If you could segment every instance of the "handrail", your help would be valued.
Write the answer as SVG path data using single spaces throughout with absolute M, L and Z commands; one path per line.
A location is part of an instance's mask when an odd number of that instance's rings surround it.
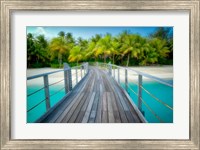
M 29 80 L 41 77 L 52 74 L 60 72 L 70 70 L 68 69 L 61 69 L 63 70 L 59 70 L 45 73 L 31 76 L 27 77 L 27 80 Z
M 81 73 L 81 79 L 79 81 L 88 73 L 88 63 L 84 63 L 78 66 L 77 66 L 70 68 L 68 64 L 64 63 L 64 69 L 59 70 L 45 73 L 37 75 L 27 77 L 27 80 L 31 80 L 36 78 L 43 77 L 44 82 L 44 86 L 41 88 L 27 95 L 27 97 L 29 97 L 35 94 L 44 89 L 45 95 L 45 99 L 41 101 L 35 105 L 30 108 L 30 109 L 26 111 L 29 112 L 35 108 L 43 102 L 45 101 L 46 105 L 46 111 L 48 111 L 49 110 L 51 106 L 50 101 L 50 97 L 54 96 L 55 95 L 64 89 L 66 94 L 70 91 L 71 91 L 73 87 L 72 86 L 72 76 L 75 76 L 76 78 L 76 85 L 78 82 L 78 74 Z M 64 79 L 57 81 L 53 83 L 49 84 L 48 77 L 50 75 L 59 72 L 63 72 L 64 74 Z M 64 81 L 64 87 L 63 87 L 57 91 L 50 95 L 49 88 L 51 86 L 59 83 L 61 82 Z M 72 69 L 76 69 L 75 73 L 72 74 L 71 71 Z M 77 71 L 78 68 L 80 68 L 80 72 Z M 83 69 L 84 73 L 82 75 L 82 71 Z
M 63 69 L 55 71 L 45 73 L 37 75 L 35 75 L 27 77 L 27 80 L 35 79 L 36 78 L 43 77 L 43 76 L 52 74 L 60 72 L 69 70 L 69 68 L 65 69 Z M 71 67 L 71 69 L 75 69 L 83 66 L 81 65 L 77 66 Z
M 97 62 L 100 64 L 102 64 L 114 66 L 118 68 L 125 69 L 132 71 L 138 74 L 151 79 L 160 83 L 166 85 L 170 87 L 173 87 L 173 84 L 171 84 L 162 79 L 152 75 L 138 71 L 130 68 L 119 66 L 112 64 L 101 63 Z
M 170 109 L 173 110 L 173 108 L 166 103 L 161 100 L 151 93 L 145 88 L 142 86 L 140 86 L 143 90 L 157 101 L 163 105 L 164 105 Z M 136 83 L 132 80 L 128 79 L 134 84 L 137 85 L 137 83 Z
M 164 122 L 153 110 L 143 99 L 142 96 L 142 90 L 143 90 L 148 94 L 155 100 L 167 108 L 173 111 L 173 108 L 166 103 L 161 100 L 151 93 L 146 89 L 142 86 L 142 79 L 143 75 L 145 77 L 153 80 L 169 87 L 173 88 L 173 84 L 171 84 L 162 79 L 159 78 L 136 70 L 125 67 L 118 66 L 110 63 L 109 64 L 103 63 L 96 62 L 98 63 L 95 65 L 99 66 L 99 65 L 107 68 L 108 70 L 108 72 L 118 83 L 120 86 L 120 73 L 121 75 L 120 69 L 126 70 L 123 73 L 124 77 L 125 77 L 124 81 L 125 85 L 125 87 L 124 87 L 128 94 L 130 92 L 127 90 L 131 90 L 138 98 L 138 108 L 143 114 L 142 107 L 142 102 L 146 107 L 154 116 L 155 117 L 160 121 L 158 122 Z M 138 83 L 136 83 L 128 78 L 128 71 L 131 71 L 137 74 L 138 78 Z M 129 80 L 133 83 L 138 86 L 138 95 L 128 84 Z M 116 70 L 114 69 L 117 69 L 118 79 L 116 79 Z

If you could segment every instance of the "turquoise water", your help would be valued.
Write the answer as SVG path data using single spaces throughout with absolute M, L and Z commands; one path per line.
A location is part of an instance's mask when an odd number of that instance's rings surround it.
M 173 110 L 171 110 L 157 101 L 153 98 L 147 93 L 143 90 L 142 91 L 142 98 L 151 109 L 152 109 L 154 113 L 158 115 L 159 119 L 153 114 L 152 113 L 143 103 L 142 106 L 142 110 L 144 111 L 144 115 L 147 121 L 151 123 L 160 123 L 160 119 L 163 122 L 168 123 L 172 123 L 173 121 Z M 173 108 L 173 88 L 167 86 L 156 82 L 150 81 L 143 83 L 143 87 L 156 97 L 164 102 L 168 105 Z M 28 112 L 27 113 L 27 122 L 30 123 L 35 121 L 46 112 L 46 108 L 45 101 L 33 109 Z M 28 110 L 37 104 L 45 99 L 44 90 L 42 90 L 37 93 L 32 95 L 27 98 L 27 110 Z M 51 97 L 50 101 L 51 107 L 55 105 L 65 94 L 65 93 L 64 89 L 59 92 L 53 96 Z M 31 85 L 33 86 L 28 86 L 27 90 L 27 94 L 33 93 L 35 91 L 41 88 L 42 88 L 42 86 L 36 85 Z M 50 87 L 50 95 L 56 92 L 64 86 L 62 85 L 54 85 Z M 137 98 L 137 96 L 129 89 L 128 91 L 135 104 L 138 105 Z M 138 86 L 133 83 L 129 83 L 129 87 L 132 88 L 136 94 L 138 90 Z M 124 89 L 124 85 L 122 82 L 121 85 Z M 173 82 L 173 80 L 168 80 L 169 82 Z
M 46 112 L 46 108 L 45 101 L 33 109 L 28 112 L 27 113 L 27 122 L 30 123 L 35 121 Z M 44 89 L 32 95 L 27 98 L 27 110 L 31 109 L 34 106 L 45 99 Z M 65 93 L 65 89 L 62 90 L 57 93 L 58 94 L 53 95 L 50 99 L 50 103 L 51 107 L 55 105 L 60 99 L 64 97 Z M 35 91 L 42 88 L 43 87 L 38 85 L 34 85 L 32 86 L 28 86 L 27 89 L 27 94 L 33 93 Z M 50 92 L 50 96 L 51 95 L 55 93 L 60 89 L 62 89 L 63 85 L 54 85 L 49 88 Z
M 168 123 L 173 123 L 173 110 L 170 109 L 164 105 L 157 101 L 150 95 L 144 90 L 142 90 L 142 99 L 145 101 L 146 105 L 143 102 L 142 105 L 142 111 L 145 113 L 143 113 L 147 121 L 151 123 L 161 123 L 159 122 Z M 164 102 L 169 106 L 172 108 L 173 108 L 173 88 L 153 81 L 147 81 L 143 83 L 143 87 L 153 95 L 160 100 Z M 136 105 L 138 105 L 138 99 L 136 95 L 129 89 L 131 88 L 137 95 L 138 90 L 138 86 L 137 85 L 133 83 L 129 83 L 128 93 Z M 173 83 L 173 80 L 168 80 L 169 83 Z M 121 83 L 121 86 L 125 89 L 124 85 L 125 84 Z M 148 109 L 150 106 L 150 110 Z M 158 117 L 155 116 L 157 115 Z M 153 114 L 152 112 L 153 110 Z

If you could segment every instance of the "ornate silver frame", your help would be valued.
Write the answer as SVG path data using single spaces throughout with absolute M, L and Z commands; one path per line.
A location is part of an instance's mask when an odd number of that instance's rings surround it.
M 11 1 L 13 0 L 1 0 L 1 34 L 0 38 L 1 42 L 0 57 L 0 97 L 1 105 L 0 114 L 1 118 L 0 131 L 1 149 L 199 149 L 200 134 L 199 117 L 199 104 L 200 96 L 199 98 L 200 88 L 199 89 L 200 82 L 199 78 L 200 72 L 200 62 L 199 39 L 199 0 L 177 1 L 174 0 L 170 1 L 166 0 L 158 1 L 139 1 L 135 0 L 119 1 L 104 1 L 100 0 L 94 1 L 84 1 L 86 0 L 78 1 L 51 1 L 43 0 L 39 1 L 19 0 Z M 58 10 L 129 10 L 133 11 L 154 10 L 152 11 L 161 10 L 171 11 L 174 10 L 188 10 L 190 13 L 190 59 L 189 63 L 190 70 L 189 74 L 190 78 L 190 116 L 190 140 L 117 140 L 47 140 L 15 140 L 11 139 L 11 96 L 10 92 L 12 84 L 11 83 L 11 76 L 12 72 L 11 67 L 11 47 L 10 28 L 11 24 L 10 19 L 12 11 L 16 11 L 18 10 Z

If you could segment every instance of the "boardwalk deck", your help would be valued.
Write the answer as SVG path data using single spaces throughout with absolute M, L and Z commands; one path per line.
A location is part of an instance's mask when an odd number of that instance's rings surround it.
M 103 70 L 94 67 L 90 67 L 88 75 L 72 90 L 70 94 L 64 98 L 61 102 L 54 107 L 37 121 L 43 123 L 54 123 L 52 122 L 59 123 L 140 123 L 145 121 L 141 116 L 136 109 L 130 102 L 126 95 L 121 88 L 113 78 L 108 75 L 108 73 Z

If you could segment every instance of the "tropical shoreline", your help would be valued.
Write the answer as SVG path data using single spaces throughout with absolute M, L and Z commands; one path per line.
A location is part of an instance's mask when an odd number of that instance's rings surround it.
M 134 70 L 139 71 L 146 74 L 149 74 L 158 78 L 163 79 L 173 79 L 173 66 L 172 66 L 166 65 L 168 66 L 145 66 L 131 67 L 127 67 L 131 70 Z M 36 69 L 27 69 L 27 77 L 40 74 L 46 73 L 54 71 L 62 70 L 63 69 L 47 68 L 38 68 Z M 64 79 L 63 73 L 62 71 L 57 73 L 49 75 L 49 84 L 53 83 L 60 80 Z M 43 78 L 39 78 L 37 79 L 31 80 L 27 82 L 27 85 L 36 85 L 43 84 Z M 132 80 L 136 80 L 138 78 L 137 74 L 134 73 L 134 71 L 130 71 L 128 73 L 130 79 L 130 75 Z M 125 77 L 124 75 L 125 73 L 123 69 L 120 69 L 120 78 L 121 82 L 124 82 Z M 73 82 L 75 79 L 75 74 L 76 72 L 73 68 L 72 70 L 72 75 L 74 75 Z M 118 79 L 118 73 L 116 68 L 115 71 L 115 78 Z M 78 76 L 79 80 L 81 77 L 81 73 L 79 68 L 78 71 Z M 146 80 L 150 80 L 144 77 L 143 79 Z M 61 81 L 60 84 L 63 84 L 63 81 Z M 82 72 L 82 76 L 84 73 L 85 72 Z M 114 70 L 112 73 L 114 74 Z

